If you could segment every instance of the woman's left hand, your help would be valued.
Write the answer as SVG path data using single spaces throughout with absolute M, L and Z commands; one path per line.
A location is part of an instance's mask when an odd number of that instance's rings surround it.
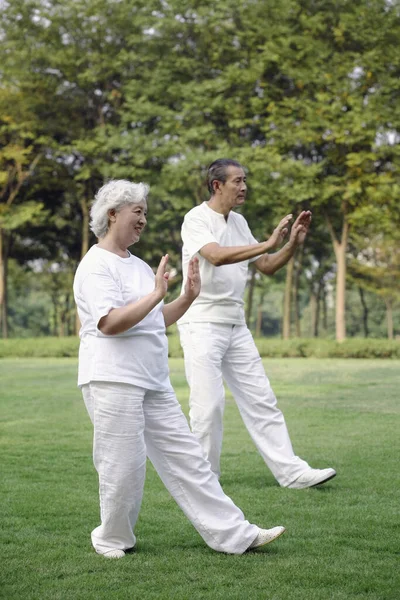
M 187 278 L 184 290 L 185 295 L 191 302 L 195 300 L 200 293 L 201 283 L 199 267 L 199 261 L 197 256 L 189 261 L 187 276 Z

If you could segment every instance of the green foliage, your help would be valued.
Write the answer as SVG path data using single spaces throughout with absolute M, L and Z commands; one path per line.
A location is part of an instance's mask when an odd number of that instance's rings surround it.
M 315 339 L 299 338 L 301 339 L 282 340 L 259 338 L 255 341 L 262 357 L 280 358 L 283 357 L 292 358 L 296 357 L 319 358 L 392 358 L 396 359 L 400 358 L 400 342 L 398 341 L 375 339 L 351 338 L 339 343 L 333 340 Z
M 301 338 L 299 339 L 284 340 L 273 338 L 256 338 L 256 344 L 262 357 L 275 358 L 297 358 L 301 357 L 314 358 L 385 358 L 400 359 L 400 342 L 391 340 L 353 338 L 341 343 L 331 340 Z M 67 337 L 49 337 L 0 340 L 0 358 L 17 357 L 21 358 L 78 357 L 79 339 L 73 336 Z M 170 358 L 181 358 L 183 354 L 177 332 L 168 336 Z
M 43 358 L 78 357 L 79 338 L 73 336 L 60 338 L 47 336 L 38 338 L 20 338 L 0 339 L 0 358 L 14 357 L 23 358 Z
M 361 233 L 369 216 L 385 209 L 393 222 L 398 222 L 400 145 L 399 56 L 400 20 L 397 3 L 384 0 L 323 0 L 240 1 L 226 0 L 194 3 L 190 0 L 152 1 L 111 0 L 67 1 L 14 0 L 5 3 L 0 15 L 3 56 L 0 89 L 0 185 L 4 205 L 18 192 L 14 207 L 0 207 L 0 225 L 14 233 L 5 242 L 12 256 L 26 263 L 21 251 L 29 242 L 35 254 L 73 267 L 93 240 L 88 233 L 88 209 L 94 194 L 105 179 L 117 176 L 151 183 L 148 229 L 136 252 L 154 267 L 163 253 L 169 252 L 171 265 L 180 271 L 180 228 L 185 212 L 208 197 L 204 182 L 206 166 L 218 156 L 232 156 L 248 167 L 249 197 L 243 210 L 256 236 L 265 238 L 284 214 L 311 207 L 315 220 L 304 253 L 304 269 L 310 275 L 301 279 L 306 298 L 317 291 L 336 267 L 326 225 L 339 242 L 346 222 L 351 224 L 352 243 L 360 251 L 365 249 L 356 233 Z

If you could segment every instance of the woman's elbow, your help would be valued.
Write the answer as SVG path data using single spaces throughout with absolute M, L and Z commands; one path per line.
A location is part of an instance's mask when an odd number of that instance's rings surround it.
M 108 321 L 106 317 L 102 317 L 98 323 L 97 327 L 100 332 L 104 335 L 109 336 L 115 335 L 119 333 L 116 329 L 115 325 L 114 325 Z

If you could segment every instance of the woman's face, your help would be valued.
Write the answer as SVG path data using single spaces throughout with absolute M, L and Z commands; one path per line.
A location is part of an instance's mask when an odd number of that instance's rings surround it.
M 111 229 L 113 235 L 116 236 L 121 243 L 121 245 L 125 245 L 126 248 L 139 241 L 142 232 L 147 222 L 147 203 L 144 201 L 136 204 L 130 204 L 126 205 L 113 215 L 116 221 L 112 220 Z

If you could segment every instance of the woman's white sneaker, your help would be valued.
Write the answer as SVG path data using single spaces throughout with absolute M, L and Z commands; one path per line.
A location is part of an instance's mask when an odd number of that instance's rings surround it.
M 125 556 L 125 552 L 123 550 L 117 549 L 114 549 L 107 551 L 102 554 L 105 558 L 116 559 L 122 558 Z
M 270 529 L 259 529 L 259 533 L 248 549 L 252 549 L 260 547 L 265 545 L 273 541 L 282 535 L 285 531 L 285 527 L 281 526 L 277 526 Z

